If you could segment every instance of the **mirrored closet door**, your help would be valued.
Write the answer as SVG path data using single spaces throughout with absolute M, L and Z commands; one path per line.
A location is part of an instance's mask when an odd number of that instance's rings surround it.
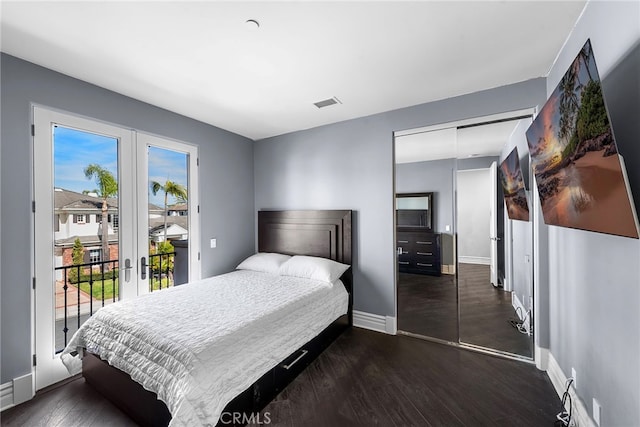
M 528 212 L 529 164 L 525 132 L 532 119 L 520 114 L 514 117 L 397 132 L 395 138 L 396 232 L 398 332 L 457 345 L 523 358 L 533 358 L 533 294 L 532 223 L 522 212 Z M 431 227 L 427 230 L 416 225 L 417 214 L 407 210 L 405 200 L 417 194 L 430 194 Z M 515 164 L 522 165 L 520 172 L 522 191 L 516 195 L 512 189 L 517 172 L 513 170 Z M 505 207 L 514 203 L 519 207 L 519 217 Z M 431 252 L 440 253 L 432 262 L 424 255 Z M 423 250 L 424 245 L 419 242 L 430 242 L 434 251 Z M 509 156 L 516 147 L 516 155 Z
M 448 155 L 424 147 L 437 145 L 439 141 L 450 141 L 456 137 L 455 128 L 410 135 L 396 139 L 396 224 L 397 284 L 398 330 L 451 343 L 458 343 L 458 307 L 455 271 L 454 239 L 455 165 L 455 147 Z M 402 209 L 405 198 L 417 194 L 430 194 L 431 227 L 427 230 L 412 226 L 404 220 L 409 214 Z

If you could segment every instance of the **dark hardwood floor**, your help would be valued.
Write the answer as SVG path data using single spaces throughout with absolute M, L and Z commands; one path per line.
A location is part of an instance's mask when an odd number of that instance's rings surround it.
M 521 333 L 510 324 L 509 320 L 518 319 L 511 301 L 511 293 L 495 287 L 490 283 L 490 267 L 486 265 L 466 264 L 460 263 L 459 268 L 458 284 L 460 296 L 460 341 L 462 342 L 490 348 L 528 357 L 533 357 L 533 342 L 532 337 Z
M 272 426 L 386 426 L 533 426 L 552 425 L 561 404 L 547 375 L 529 364 L 490 356 L 404 336 L 392 336 L 351 327 L 343 334 L 262 411 L 260 419 Z M 39 394 L 33 400 L 1 413 L 2 426 L 126 426 L 134 424 L 83 381 L 81 377 L 61 386 Z
M 490 266 L 459 263 L 458 268 L 458 282 L 459 296 L 457 296 L 455 277 L 451 275 L 433 276 L 401 273 L 398 282 L 398 329 L 409 332 L 453 342 L 458 342 L 458 336 L 462 342 L 528 357 L 533 357 L 533 343 L 531 337 L 520 333 L 508 321 L 517 317 L 511 303 L 511 294 L 490 284 Z M 458 325 L 458 299 L 459 297 L 460 321 Z
M 79 376 L 58 385 L 51 386 L 37 393 L 34 399 L 0 413 L 0 426 L 39 426 L 44 427 L 101 426 L 125 427 L 138 425 L 126 415 L 104 398 Z

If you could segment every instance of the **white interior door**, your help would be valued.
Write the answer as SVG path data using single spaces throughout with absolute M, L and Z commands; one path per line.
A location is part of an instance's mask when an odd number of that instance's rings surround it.
M 140 134 L 131 130 L 34 106 L 34 277 L 34 358 L 36 391 L 67 377 L 68 373 L 58 355 L 81 324 L 101 307 L 122 299 L 132 298 L 156 289 L 149 281 L 155 273 L 162 287 L 173 286 L 175 270 L 181 265 L 186 272 L 182 281 L 200 278 L 199 247 L 197 148 L 190 145 Z M 162 218 L 162 223 L 176 224 L 181 221 L 165 220 L 166 210 L 149 203 L 149 172 L 153 170 L 184 174 L 187 193 L 183 222 L 187 224 L 185 233 L 170 238 L 188 238 L 188 248 L 179 263 L 173 252 L 160 254 L 151 262 L 149 250 L 153 240 L 148 217 L 153 212 Z M 184 161 L 179 165 L 166 161 L 160 169 L 150 163 L 149 152 L 151 148 L 177 154 Z
M 498 259 L 497 255 L 498 251 L 497 220 L 497 198 L 498 200 L 497 191 L 497 166 L 496 162 L 493 162 L 490 167 L 490 189 L 491 187 L 490 196 L 490 222 L 489 226 L 490 232 L 490 280 L 493 285 L 497 287 L 499 285 L 498 280 Z

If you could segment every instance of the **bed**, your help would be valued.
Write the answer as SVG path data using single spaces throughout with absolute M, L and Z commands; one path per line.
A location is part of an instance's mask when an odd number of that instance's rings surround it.
M 255 415 L 345 329 L 352 324 L 352 277 L 350 268 L 334 283 L 243 269 L 118 304 L 116 309 L 100 310 L 78 340 L 84 345 L 81 369 L 85 380 L 141 425 L 244 425 L 248 420 L 255 421 Z M 351 264 L 351 227 L 352 211 L 258 211 L 258 252 L 326 258 L 344 264 Z M 170 320 L 176 324 L 159 332 L 155 321 L 167 324 L 167 319 L 158 318 L 158 306 L 167 311 L 174 306 Z M 72 350 L 73 340 L 64 357 L 78 363 L 79 359 Z M 182 321 L 199 327 L 181 328 Z M 233 297 L 233 308 L 226 303 Z M 308 259 L 300 256 L 294 260 Z

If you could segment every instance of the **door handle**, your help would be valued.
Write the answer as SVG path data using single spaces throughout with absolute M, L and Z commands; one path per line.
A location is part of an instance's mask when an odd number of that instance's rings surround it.
M 124 269 L 125 273 L 125 282 L 127 282 L 127 284 L 130 280 L 131 268 L 132 270 L 131 260 L 129 259 L 125 259 L 125 265 Z
M 141 280 L 145 280 L 147 275 L 147 268 L 146 257 L 141 257 L 140 263 L 141 265 Z

